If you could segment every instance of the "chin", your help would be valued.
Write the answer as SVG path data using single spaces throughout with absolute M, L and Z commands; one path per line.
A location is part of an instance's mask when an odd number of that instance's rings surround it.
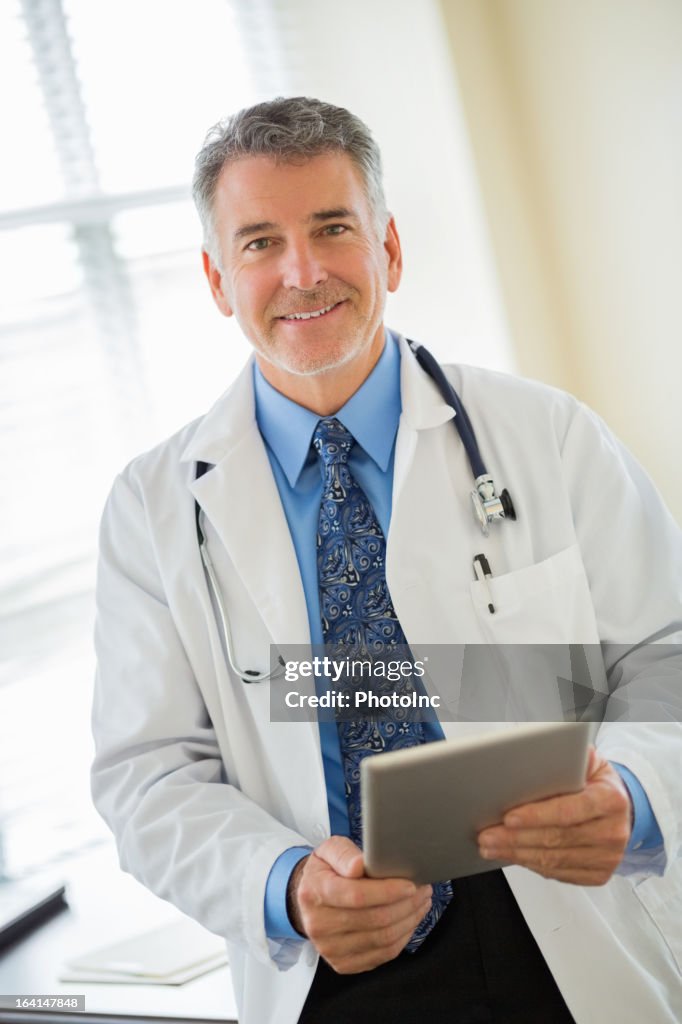
M 295 353 L 267 350 L 261 351 L 261 355 L 277 368 L 293 375 L 303 377 L 320 375 L 331 372 L 348 364 L 360 354 L 367 346 L 359 345 L 349 349 L 331 351 L 305 353 L 299 352 Z

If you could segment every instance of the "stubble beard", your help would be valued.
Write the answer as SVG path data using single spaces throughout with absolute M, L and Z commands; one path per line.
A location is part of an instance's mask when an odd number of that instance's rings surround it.
M 370 346 L 383 317 L 383 308 L 376 324 L 368 318 L 364 318 L 356 313 L 354 323 L 348 327 L 342 336 L 333 342 L 321 341 L 318 348 L 312 340 L 303 348 L 296 349 L 293 343 L 286 344 L 278 335 L 275 323 L 265 338 L 259 339 L 259 343 L 254 346 L 261 357 L 276 367 L 293 375 L 301 377 L 309 377 L 334 371 L 349 363 Z
M 257 348 L 261 357 L 280 369 L 297 376 L 306 377 L 318 375 L 335 370 L 349 363 L 365 348 L 371 343 L 371 334 L 359 327 L 353 333 L 352 341 L 346 333 L 345 340 L 336 341 L 331 349 L 328 342 L 321 346 L 324 351 L 291 351 L 291 347 L 273 340 L 269 340 Z

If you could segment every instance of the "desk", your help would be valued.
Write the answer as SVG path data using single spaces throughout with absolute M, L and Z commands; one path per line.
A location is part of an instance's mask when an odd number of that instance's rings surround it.
M 166 1019 L 194 1023 L 237 1022 L 237 1012 L 229 970 L 226 966 L 180 986 L 87 984 L 83 982 L 63 983 L 56 980 L 64 961 L 82 953 L 182 918 L 181 913 L 147 891 L 130 876 L 119 869 L 113 845 L 106 844 L 87 855 L 62 862 L 54 871 L 54 877 L 66 880 L 69 906 L 38 928 L 0 952 L 0 993 L 22 995 L 62 995 L 85 994 L 85 1012 L 18 1010 L 0 1008 L 0 1024 L 98 1024 L 118 1018 L 129 1024 Z

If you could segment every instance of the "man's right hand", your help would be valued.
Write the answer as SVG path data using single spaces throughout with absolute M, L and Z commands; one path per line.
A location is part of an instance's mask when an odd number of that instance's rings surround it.
M 429 884 L 418 887 L 409 880 L 396 878 L 376 879 L 365 877 L 362 851 L 348 838 L 334 835 L 296 865 L 289 882 L 287 901 L 290 919 L 297 931 L 308 938 L 323 957 L 338 974 L 351 974 L 370 970 L 398 956 L 431 905 L 432 888 Z

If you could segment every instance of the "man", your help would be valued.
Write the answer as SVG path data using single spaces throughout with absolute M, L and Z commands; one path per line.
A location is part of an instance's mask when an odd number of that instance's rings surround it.
M 602 726 L 582 793 L 526 805 L 478 838 L 483 856 L 509 861 L 512 867 L 430 887 L 364 877 L 356 770 L 369 748 L 390 749 L 392 739 L 378 727 L 364 742 L 344 724 L 271 722 L 270 693 L 281 681 L 268 673 L 269 650 L 348 639 L 361 646 L 376 623 L 392 643 L 600 643 L 610 687 L 629 693 L 634 708 L 668 680 L 679 683 L 682 545 L 678 531 L 646 476 L 597 419 L 567 394 L 470 368 L 448 368 L 492 467 L 513 485 L 519 521 L 499 525 L 485 542 L 469 508 L 470 470 L 449 409 L 406 345 L 382 324 L 386 294 L 399 286 L 403 261 L 397 228 L 384 203 L 379 153 L 365 125 L 346 110 L 302 97 L 260 104 L 215 127 L 197 159 L 194 193 L 205 231 L 204 268 L 217 307 L 238 321 L 256 356 L 209 413 L 127 467 L 114 486 L 103 520 L 98 588 L 95 802 L 117 836 L 122 867 L 227 940 L 242 1024 L 367 1021 L 384 1012 L 393 1021 L 676 1021 L 681 1015 L 680 737 L 678 724 Z M 407 745 L 460 735 L 467 726 L 443 720 L 408 730 Z M 493 568 L 494 617 L 472 572 L 472 555 L 484 548 Z M 344 567 L 344 599 L 330 566 L 354 544 L 372 557 Z M 210 590 L 197 546 L 195 499 L 210 561 Z

